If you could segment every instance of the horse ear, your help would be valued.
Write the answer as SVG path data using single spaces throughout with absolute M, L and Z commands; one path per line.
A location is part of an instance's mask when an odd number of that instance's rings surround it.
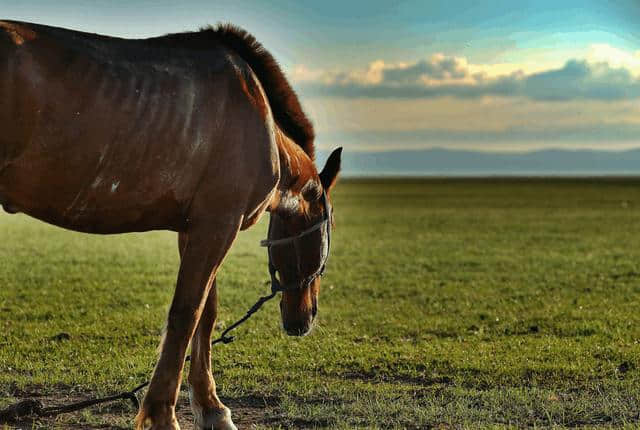
M 337 179 L 338 174 L 340 170 L 341 162 L 342 147 L 339 147 L 331 153 L 325 164 L 325 165 L 319 176 L 324 190 L 328 193 L 334 185 Z

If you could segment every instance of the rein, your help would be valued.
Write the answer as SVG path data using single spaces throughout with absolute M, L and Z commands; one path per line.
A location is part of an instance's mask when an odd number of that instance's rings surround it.
M 331 209 L 324 191 L 322 196 L 325 213 L 322 220 L 307 229 L 296 235 L 279 239 L 269 239 L 261 240 L 260 245 L 268 248 L 269 268 L 271 279 L 271 293 L 265 296 L 260 297 L 256 303 L 247 311 L 245 315 L 223 331 L 219 337 L 211 342 L 212 346 L 218 343 L 228 344 L 235 340 L 235 336 L 228 336 L 229 333 L 247 320 L 261 308 L 263 304 L 272 299 L 280 292 L 296 290 L 308 286 L 316 277 L 321 277 L 324 273 L 329 254 L 331 238 Z M 317 271 L 303 279 L 297 286 L 290 287 L 282 286 L 277 276 L 278 270 L 272 262 L 271 247 L 294 242 L 321 228 L 326 225 L 327 235 L 327 249 L 320 267 Z M 110 403 L 118 400 L 129 399 L 135 408 L 139 408 L 139 403 L 136 393 L 149 385 L 149 380 L 128 391 L 106 397 L 90 399 L 78 402 L 49 407 L 45 407 L 38 399 L 27 399 L 11 405 L 0 411 L 0 424 L 15 421 L 26 416 L 50 417 L 85 409 L 99 404 Z M 270 220 L 268 236 L 271 236 L 272 217 Z M 186 356 L 185 362 L 189 362 L 192 356 Z

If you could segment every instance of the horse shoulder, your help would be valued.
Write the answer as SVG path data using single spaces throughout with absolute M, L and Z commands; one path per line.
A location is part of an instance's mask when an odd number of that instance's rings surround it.
M 213 151 L 213 156 L 209 158 L 206 171 L 194 198 L 199 200 L 204 194 L 206 200 L 214 200 L 227 206 L 231 205 L 241 212 L 242 220 L 241 229 L 246 229 L 255 224 L 268 207 L 280 179 L 280 168 L 276 137 L 276 128 L 267 97 L 257 77 L 243 59 L 229 50 L 226 54 L 227 60 L 227 71 L 224 85 L 228 86 L 227 96 L 232 103 L 227 104 L 224 114 L 224 125 L 214 146 L 223 145 L 224 149 L 220 151 Z M 191 218 L 206 215 L 192 212 L 198 207 L 192 205 Z
M 247 208 L 241 228 L 243 230 L 247 229 L 257 223 L 269 206 L 280 180 L 280 171 L 279 154 L 276 137 L 279 130 L 274 120 L 268 98 L 257 76 L 245 62 L 238 70 L 237 78 L 244 98 L 255 115 L 256 121 L 255 138 L 245 141 L 246 149 L 251 155 L 252 163 L 247 166 L 247 174 L 254 178 Z

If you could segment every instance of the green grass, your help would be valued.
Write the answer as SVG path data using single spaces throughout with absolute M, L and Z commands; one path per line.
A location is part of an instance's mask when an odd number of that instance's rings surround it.
M 318 326 L 309 338 L 291 338 L 282 334 L 277 303 L 270 303 L 239 330 L 236 343 L 214 347 L 214 370 L 220 393 L 235 411 L 251 406 L 258 428 L 298 427 L 377 428 L 571 426 L 636 426 L 640 421 L 640 180 L 427 180 L 356 180 L 340 182 L 335 192 L 336 224 L 332 253 L 321 296 Z M 74 234 L 21 216 L 0 215 L 0 407 L 15 400 L 24 391 L 36 390 L 47 395 L 105 393 L 129 388 L 149 377 L 174 284 L 178 262 L 175 234 L 163 232 L 105 237 Z M 219 276 L 221 328 L 241 316 L 257 298 L 268 290 L 266 256 L 258 241 L 266 232 L 266 220 L 240 235 Z M 123 427 L 130 425 L 133 410 L 125 406 L 110 418 Z M 106 417 L 88 412 L 73 418 L 86 426 L 103 423 Z M 68 333 L 69 340 L 55 340 L 59 333 Z

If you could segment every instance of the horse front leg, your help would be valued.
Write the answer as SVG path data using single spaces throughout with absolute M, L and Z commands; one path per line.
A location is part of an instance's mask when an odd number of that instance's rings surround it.
M 191 365 L 188 378 L 190 386 L 190 401 L 195 420 L 196 430 L 236 430 L 236 426 L 232 423 L 230 410 L 221 402 L 216 393 L 216 387 L 211 368 L 211 336 L 217 317 L 217 292 L 215 279 L 191 344 Z
M 241 217 L 236 222 L 208 223 L 202 227 L 192 227 L 184 238 L 181 262 L 176 289 L 168 317 L 167 325 L 159 359 L 150 382 L 149 388 L 136 419 L 136 429 L 180 430 L 175 415 L 175 408 L 180 386 L 186 351 L 197 325 L 212 287 L 216 272 L 233 241 L 239 229 Z
M 188 378 L 190 386 L 190 403 L 195 420 L 195 424 L 198 429 L 237 430 L 231 419 L 230 410 L 221 402 L 217 395 L 216 387 L 211 368 L 211 336 L 217 320 L 217 283 L 215 278 L 191 343 L 191 365 Z M 180 232 L 178 245 L 181 258 L 186 247 L 187 235 Z

